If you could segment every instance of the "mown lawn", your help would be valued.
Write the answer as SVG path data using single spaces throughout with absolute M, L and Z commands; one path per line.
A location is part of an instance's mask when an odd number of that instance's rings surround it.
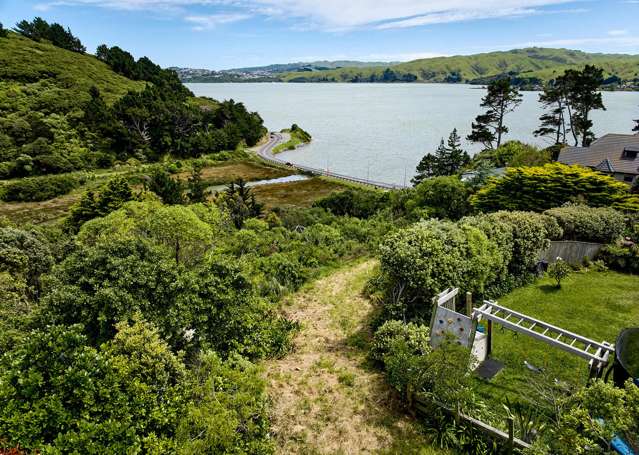
M 499 300 L 500 304 L 549 323 L 595 340 L 614 343 L 619 332 L 624 328 L 639 325 L 639 276 L 628 275 L 612 272 L 591 272 L 575 272 L 562 283 L 561 289 L 556 288 L 552 280 L 545 278 L 531 285 L 518 289 Z M 506 397 L 524 399 L 533 395 L 533 387 L 541 375 L 529 370 L 524 364 L 524 360 L 544 370 L 544 377 L 561 380 L 569 387 L 583 385 L 587 381 L 588 371 L 587 361 L 529 337 L 494 326 L 493 345 L 493 357 L 505 363 L 505 368 L 491 381 L 476 380 L 481 394 L 493 401 L 503 402 Z

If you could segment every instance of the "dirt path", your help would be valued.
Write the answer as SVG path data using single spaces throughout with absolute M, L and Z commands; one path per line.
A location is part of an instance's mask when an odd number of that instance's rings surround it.
M 377 262 L 369 261 L 344 268 L 314 283 L 306 289 L 292 296 L 284 305 L 287 316 L 301 323 L 302 328 L 295 340 L 294 351 L 283 359 L 268 362 L 267 369 L 273 413 L 273 429 L 279 453 L 331 454 L 388 453 L 439 453 L 427 447 L 423 438 L 416 430 L 415 423 L 398 410 L 397 398 L 384 382 L 383 376 L 367 364 L 366 353 L 370 336 L 366 328 L 373 309 L 369 301 L 360 294 Z

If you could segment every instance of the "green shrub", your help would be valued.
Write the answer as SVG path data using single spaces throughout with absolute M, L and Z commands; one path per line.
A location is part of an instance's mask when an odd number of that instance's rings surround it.
M 516 210 L 539 211 L 561 206 L 565 203 L 582 200 L 589 206 L 618 207 L 626 211 L 639 210 L 636 198 L 632 198 L 625 184 L 599 172 L 579 166 L 568 166 L 557 162 L 539 167 L 530 167 L 508 168 L 504 176 L 493 178 L 471 198 L 471 202 L 477 209 L 485 211 L 506 210 Z
M 555 426 L 551 430 L 551 437 L 549 441 L 549 453 L 563 454 L 584 453 L 611 453 L 609 443 L 617 435 L 622 437 L 633 447 L 639 447 L 639 389 L 630 380 L 623 389 L 615 387 L 611 384 L 598 380 L 574 394 L 560 402 L 562 411 Z
M 616 210 L 606 207 L 589 207 L 585 205 L 568 205 L 566 206 L 550 209 L 544 212 L 546 214 L 556 219 L 563 231 L 562 240 L 573 240 L 606 243 L 610 243 L 615 241 L 620 238 L 625 228 L 625 219 L 623 215 Z
M 349 189 L 344 191 L 334 193 L 326 197 L 315 202 L 312 206 L 323 208 L 338 216 L 350 216 L 365 219 L 370 217 L 388 205 L 389 201 L 389 192 Z
M 500 260 L 500 254 L 495 243 L 489 240 L 481 230 L 468 224 L 457 224 L 445 221 L 430 220 L 420 222 L 406 229 L 398 231 L 388 236 L 380 246 L 381 270 L 385 277 L 388 304 L 400 303 L 407 318 L 419 317 L 428 320 L 432 309 L 431 298 L 443 290 L 451 286 L 457 286 L 463 290 L 479 294 L 495 277 L 494 262 Z
M 416 355 L 425 355 L 429 353 L 431 349 L 429 344 L 430 336 L 430 331 L 428 327 L 423 325 L 412 323 L 406 323 L 396 320 L 388 320 L 376 330 L 371 347 L 371 358 L 377 361 L 383 361 L 385 357 L 389 352 L 393 343 L 400 339 L 404 340 L 411 351 Z
M 115 338 L 98 349 L 88 345 L 81 326 L 51 326 L 31 332 L 20 345 L 0 356 L 0 432 L 7 442 L 32 452 L 55 453 L 97 453 L 114 454 L 131 452 L 156 453 L 172 452 L 172 438 L 185 398 L 184 389 L 185 369 L 178 357 L 171 353 L 152 326 L 142 323 L 132 325 L 120 324 Z
M 489 284 L 490 297 L 496 297 L 529 280 L 536 271 L 541 252 L 549 246 L 549 239 L 559 238 L 562 234 L 561 229 L 555 219 L 549 216 L 530 212 L 516 212 L 500 211 L 493 213 L 463 218 L 460 223 L 474 226 L 481 230 L 492 241 L 496 244 L 500 253 L 493 264 L 493 268 L 496 276 L 495 280 Z
M 275 279 L 281 285 L 291 290 L 297 290 L 307 279 L 307 273 L 295 258 L 281 253 L 276 253 L 258 260 L 257 269 L 263 273 L 265 277 Z
M 213 351 L 202 353 L 193 373 L 192 399 L 179 422 L 176 438 L 179 453 L 183 455 L 252 454 L 260 455 L 273 453 L 273 442 L 269 430 L 268 396 L 262 370 L 242 357 L 235 355 L 224 361 Z
M 619 244 L 612 244 L 604 247 L 600 252 L 598 256 L 610 269 L 626 273 L 639 274 L 639 246 L 635 245 L 624 246 Z
M 408 212 L 414 211 L 418 215 L 435 218 L 456 220 L 471 213 L 472 208 L 468 200 L 472 192 L 470 187 L 460 180 L 458 176 L 443 176 L 426 179 L 415 187 L 414 196 L 405 205 Z
M 572 271 L 571 266 L 565 261 L 562 258 L 558 257 L 555 262 L 550 264 L 548 268 L 548 275 L 555 280 L 558 288 L 560 288 L 562 280 L 568 277 Z
M 551 158 L 550 152 L 546 150 L 539 150 L 537 147 L 514 140 L 505 143 L 493 150 L 485 150 L 475 155 L 471 162 L 471 167 L 476 168 L 484 167 L 499 168 L 508 166 L 512 167 L 527 166 L 538 166 L 543 165 L 549 162 Z
M 2 200 L 9 202 L 31 202 L 48 200 L 68 193 L 79 186 L 82 182 L 79 178 L 69 175 L 54 175 L 50 176 L 32 177 L 12 181 L 6 184 L 2 190 Z

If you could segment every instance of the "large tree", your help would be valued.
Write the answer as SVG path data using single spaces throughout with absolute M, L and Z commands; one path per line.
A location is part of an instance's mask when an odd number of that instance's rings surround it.
M 423 157 L 417 167 L 417 175 L 411 181 L 415 186 L 427 178 L 438 176 L 447 176 L 455 174 L 470 162 L 470 158 L 467 152 L 461 148 L 461 139 L 455 128 L 449 136 L 447 143 L 445 145 L 443 137 L 440 143 L 434 154 L 428 154 Z
M 508 132 L 508 128 L 504 123 L 505 116 L 516 108 L 521 103 L 522 99 L 521 95 L 516 87 L 512 85 L 509 79 L 504 78 L 493 81 L 489 84 L 487 94 L 482 98 L 482 102 L 480 106 L 486 108 L 486 112 L 477 116 L 475 120 L 472 124 L 472 132 L 468 135 L 467 139 L 471 141 L 483 144 L 486 149 L 495 149 L 501 145 L 503 135 Z
M 562 144 L 566 142 L 566 112 L 567 106 L 566 100 L 565 79 L 560 77 L 546 84 L 543 91 L 539 96 L 539 100 L 545 108 L 546 112 L 540 116 L 540 127 L 532 133 L 536 136 L 547 136 L 551 137 L 555 140 L 555 144 Z
M 605 109 L 599 88 L 603 82 L 603 69 L 590 65 L 586 65 L 582 71 L 572 70 L 567 70 L 563 76 L 566 87 L 566 95 L 568 103 L 571 108 L 570 115 L 572 130 L 576 146 L 580 140 L 582 146 L 588 146 L 595 138 L 591 130 L 593 123 L 589 116 L 592 110 Z

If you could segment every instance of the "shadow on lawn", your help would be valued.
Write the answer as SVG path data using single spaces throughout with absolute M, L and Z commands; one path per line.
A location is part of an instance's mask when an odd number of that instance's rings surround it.
M 561 291 L 561 288 L 551 284 L 544 284 L 546 285 L 542 285 L 538 286 L 539 290 L 540 290 L 545 294 L 552 294 Z

